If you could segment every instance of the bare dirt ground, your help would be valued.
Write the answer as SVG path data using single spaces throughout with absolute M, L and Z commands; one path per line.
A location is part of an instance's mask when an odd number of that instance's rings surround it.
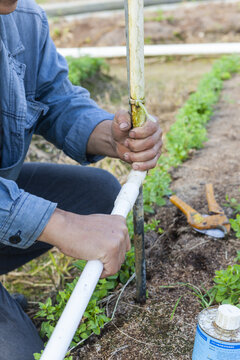
M 145 14 L 145 44 L 177 43 L 232 42 L 239 41 L 240 25 L 240 8 L 239 3 L 227 4 L 211 4 L 202 4 L 196 7 L 188 8 L 183 6 L 171 11 L 157 12 L 150 12 L 146 7 Z M 94 17 L 88 17 L 75 21 L 69 22 L 61 18 L 55 19 L 51 23 L 51 33 L 55 42 L 58 47 L 106 46 L 125 45 L 125 25 L 124 12 L 117 15 L 113 15 Z
M 169 203 L 157 211 L 157 217 L 161 222 L 160 226 L 166 231 L 160 236 L 155 233 L 146 233 L 147 272 L 149 296 L 146 305 L 140 306 L 134 301 L 135 292 L 134 285 L 128 286 L 119 304 L 114 321 L 103 330 L 101 337 L 91 339 L 77 353 L 76 359 L 149 359 L 184 360 L 191 359 L 197 315 L 201 311 L 201 307 L 191 290 L 185 287 L 175 286 L 169 290 L 161 287 L 179 282 L 189 283 L 194 286 L 207 288 L 211 287 L 215 270 L 226 268 L 228 264 L 232 264 L 237 251 L 240 247 L 240 243 L 232 233 L 225 239 L 215 239 L 195 232 L 187 225 L 185 216 Z M 239 150 L 240 133 L 239 128 L 239 111 L 240 105 L 239 94 L 240 74 L 226 83 L 219 103 L 216 107 L 214 115 L 208 126 L 209 139 L 204 148 L 196 153 L 178 169 L 173 172 L 173 179 L 172 188 L 178 196 L 202 213 L 207 213 L 204 185 L 209 182 L 213 183 L 217 201 L 223 206 L 226 194 L 240 200 L 240 185 Z M 176 303 L 180 296 L 182 297 L 171 322 L 170 317 Z M 231 216 L 231 210 L 227 208 L 226 213 Z

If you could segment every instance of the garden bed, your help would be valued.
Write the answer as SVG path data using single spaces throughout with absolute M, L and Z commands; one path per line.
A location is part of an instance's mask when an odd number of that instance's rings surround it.
M 164 231 L 163 235 L 157 235 L 154 231 L 146 233 L 147 277 L 148 299 L 146 305 L 140 306 L 135 303 L 135 291 L 134 284 L 128 287 L 121 299 L 113 322 L 106 327 L 100 338 L 92 337 L 77 353 L 79 359 L 156 359 L 180 360 L 191 359 L 196 323 L 196 317 L 202 308 L 193 292 L 192 288 L 198 288 L 204 293 L 203 288 L 209 289 L 213 284 L 212 280 L 216 270 L 224 269 L 230 264 L 234 263 L 240 244 L 232 232 L 227 239 L 214 239 L 195 232 L 187 225 L 185 217 L 172 204 L 168 203 L 164 207 L 158 208 L 155 215 Z M 240 200 L 240 177 L 238 155 L 240 136 L 238 129 L 239 125 L 239 88 L 240 76 L 236 75 L 225 84 L 220 101 L 216 107 L 214 115 L 208 126 L 208 141 L 203 149 L 194 153 L 193 157 L 172 173 L 173 180 L 171 187 L 179 196 L 193 207 L 203 213 L 207 213 L 206 200 L 204 190 L 204 184 L 211 182 L 214 186 L 216 199 L 222 206 L 226 201 L 226 196 Z M 226 208 L 226 212 L 230 218 L 233 214 L 231 208 Z M 174 307 L 181 296 L 179 303 L 173 317 Z M 190 285 L 175 285 L 180 282 Z M 163 288 L 171 285 L 171 288 Z

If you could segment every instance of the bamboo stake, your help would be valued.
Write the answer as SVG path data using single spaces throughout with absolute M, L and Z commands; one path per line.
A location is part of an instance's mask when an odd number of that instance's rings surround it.
M 144 33 L 143 0 L 125 0 L 125 12 L 127 28 L 127 46 L 128 80 L 132 121 L 133 127 L 138 127 L 143 125 L 146 119 L 146 115 L 144 109 L 139 106 L 139 102 L 143 104 L 145 100 L 144 81 Z M 134 229 L 135 264 L 136 278 L 136 300 L 140 303 L 146 303 L 146 273 L 145 258 L 144 235 L 144 220 L 142 187 L 141 186 L 138 197 L 133 209 Z

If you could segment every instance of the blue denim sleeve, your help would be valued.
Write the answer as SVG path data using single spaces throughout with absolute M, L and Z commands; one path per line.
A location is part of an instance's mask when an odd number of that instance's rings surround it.
M 20 248 L 27 248 L 33 244 L 37 240 L 55 209 L 57 204 L 51 202 L 39 197 L 30 194 L 18 188 L 18 187 L 14 181 L 3 179 L 5 178 L 0 178 L 0 196 L 1 200 L 0 205 L 0 242 L 3 244 Z
M 45 115 L 40 118 L 35 132 L 42 135 L 49 141 L 55 144 L 58 148 L 63 150 L 69 156 L 82 164 L 86 164 L 96 161 L 103 157 L 97 155 L 89 156 L 85 153 L 89 137 L 96 126 L 101 122 L 105 120 L 112 120 L 114 116 L 103 110 L 90 98 L 87 90 L 81 87 L 73 86 L 68 79 L 68 67 L 66 61 L 57 51 L 53 42 L 50 37 L 47 20 L 44 17 L 43 24 L 42 47 L 40 50 L 40 56 L 39 71 L 37 87 L 37 100 L 47 105 L 49 109 Z

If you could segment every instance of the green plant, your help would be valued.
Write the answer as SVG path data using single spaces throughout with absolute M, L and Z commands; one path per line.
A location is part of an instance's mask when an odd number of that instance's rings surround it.
M 159 226 L 160 220 L 154 219 L 154 218 L 149 221 L 149 222 L 144 224 L 144 232 L 151 231 L 149 230 L 155 231 L 160 234 L 164 233 L 163 232 L 163 228 L 162 230 Z
M 40 359 L 42 355 L 43 351 L 42 349 L 41 353 L 34 353 L 33 355 L 35 360 L 40 360 Z M 73 360 L 73 357 L 72 356 L 68 356 L 63 359 L 65 360 Z
M 227 269 L 216 271 L 214 279 L 215 284 L 209 292 L 213 296 L 216 303 L 237 305 L 240 309 L 240 252 L 239 250 L 237 256 L 235 260 L 236 264 L 227 266 Z
M 85 57 L 79 58 L 68 57 L 66 58 L 68 63 L 69 69 L 69 78 L 71 82 L 75 85 L 81 85 L 82 83 L 83 82 L 92 77 L 97 73 L 101 71 L 109 69 L 108 68 L 108 66 L 104 59 L 98 58 L 93 58 L 86 56 Z
M 153 17 L 146 18 L 143 20 L 147 21 L 162 22 L 164 19 L 165 21 L 165 18 L 163 10 L 161 10 L 161 9 L 157 11 L 157 15 Z
M 52 32 L 52 36 L 55 38 L 59 38 L 62 34 L 61 29 L 59 27 L 55 27 L 53 31 Z
M 158 10 L 157 15 L 155 18 L 155 21 L 160 22 L 164 20 L 165 19 L 164 15 L 163 10 L 159 9 L 161 10 Z
M 226 194 L 226 199 L 227 203 L 224 204 L 225 207 L 229 207 L 233 209 L 234 210 L 234 214 L 239 213 L 240 213 L 240 204 L 237 200 L 236 198 L 229 198 L 228 194 L 227 196 Z M 239 190 L 240 192 L 240 189 Z
M 153 41 L 151 37 L 148 37 L 144 38 L 144 43 L 145 45 L 149 45 L 153 44 Z
M 226 199 L 227 203 L 223 204 L 225 205 L 223 206 L 230 207 L 234 210 L 234 214 L 237 214 L 235 219 L 229 219 L 229 221 L 233 230 L 235 231 L 237 239 L 238 238 L 240 238 L 240 203 L 236 200 L 238 199 L 233 198 L 229 198 L 229 197 L 230 196 L 226 195 Z
M 214 296 L 211 291 L 210 293 L 202 286 L 198 287 L 190 283 L 188 283 L 178 282 L 178 283 L 167 285 L 160 286 L 160 288 L 177 288 L 182 287 L 190 289 L 192 294 L 197 297 L 198 300 L 202 307 L 205 308 L 209 307 L 213 302 L 214 300 Z M 171 315 L 171 319 L 173 317 L 177 307 L 181 299 L 184 295 L 182 295 L 178 300 L 175 305 L 173 311 Z
M 240 238 L 240 214 L 237 214 L 236 217 L 236 219 L 229 219 L 229 221 L 231 225 L 231 226 L 235 232 L 236 233 L 236 237 L 239 238 Z

